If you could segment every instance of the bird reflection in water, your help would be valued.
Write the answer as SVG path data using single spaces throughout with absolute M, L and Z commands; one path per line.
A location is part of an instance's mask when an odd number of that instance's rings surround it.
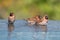
M 41 30 L 42 33 L 42 40 L 46 40 L 47 30 L 47 25 L 44 25 L 42 26 L 41 27 L 42 32 Z
M 14 30 L 14 24 L 8 24 L 8 31 L 11 32 Z
M 40 25 L 36 25 L 34 26 L 35 30 L 35 33 L 34 31 L 33 36 L 34 40 L 47 40 L 44 38 L 46 38 L 47 32 L 47 25 L 42 26 Z M 37 34 L 40 33 L 40 35 Z M 40 36 L 40 39 L 39 38 Z
M 40 26 L 42 31 L 43 32 L 47 32 L 47 25 L 44 25 Z
M 8 24 L 8 40 L 12 39 L 11 38 L 11 35 L 14 29 L 14 24 Z

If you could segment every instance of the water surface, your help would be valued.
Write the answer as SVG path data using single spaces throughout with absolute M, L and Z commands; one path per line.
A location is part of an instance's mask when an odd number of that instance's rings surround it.
M 6 20 L 0 20 L 0 40 L 60 40 L 60 21 L 57 21 L 49 20 L 47 26 L 42 26 L 32 25 L 28 25 L 26 21 L 22 20 L 16 20 L 14 24 L 12 25 L 13 24 L 8 24 L 8 21 Z

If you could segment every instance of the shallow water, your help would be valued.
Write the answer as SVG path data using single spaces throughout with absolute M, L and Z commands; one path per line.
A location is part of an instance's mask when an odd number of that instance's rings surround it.
M 60 21 L 57 21 L 49 20 L 47 26 L 42 26 L 32 25 L 28 25 L 26 21 L 22 20 L 16 20 L 14 24 L 14 25 L 9 24 L 8 26 L 8 21 L 6 20 L 0 20 L 0 40 L 60 40 Z

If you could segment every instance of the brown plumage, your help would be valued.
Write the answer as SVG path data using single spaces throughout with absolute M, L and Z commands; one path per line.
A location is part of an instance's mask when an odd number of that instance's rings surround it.
M 8 18 L 8 23 L 14 23 L 15 19 L 15 17 L 13 13 L 10 13 L 9 17 Z

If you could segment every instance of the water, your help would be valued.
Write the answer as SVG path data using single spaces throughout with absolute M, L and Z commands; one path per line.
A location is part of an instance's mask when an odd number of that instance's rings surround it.
M 56 21 L 50 20 L 49 21 L 47 26 L 42 26 L 32 25 L 28 25 L 26 21 L 22 20 L 16 20 L 14 24 L 15 25 L 9 24 L 8 26 L 8 21 L 6 20 L 0 20 L 0 40 L 60 40 L 60 21 Z

